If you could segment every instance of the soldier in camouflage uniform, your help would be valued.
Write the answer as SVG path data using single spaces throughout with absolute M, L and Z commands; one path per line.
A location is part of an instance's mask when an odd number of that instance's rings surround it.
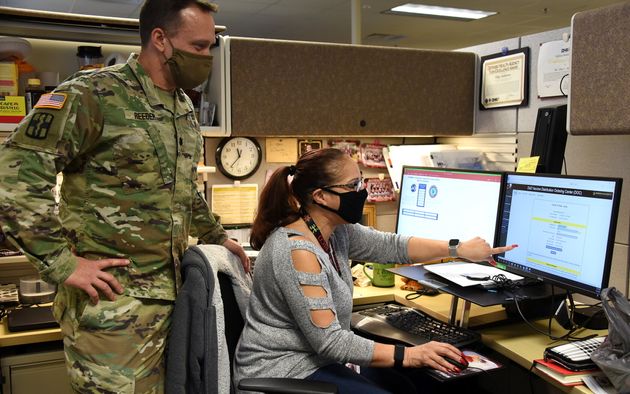
M 222 244 L 240 257 L 247 271 L 249 262 L 241 246 L 229 239 L 196 188 L 196 166 L 202 154 L 203 142 L 191 102 L 181 88 L 192 88 L 207 78 L 211 66 L 210 47 L 215 41 L 213 16 L 216 6 L 201 0 L 146 0 L 140 15 L 142 50 L 140 55 L 132 55 L 127 62 L 73 78 L 42 98 L 0 149 L 0 222 L 8 239 L 23 250 L 46 281 L 59 284 L 53 312 L 61 325 L 67 362 L 73 388 L 76 392 L 120 393 L 163 392 L 163 355 L 180 274 L 179 265 L 190 234 L 207 243 Z M 55 205 L 52 191 L 58 171 L 64 175 L 58 216 L 54 214 Z

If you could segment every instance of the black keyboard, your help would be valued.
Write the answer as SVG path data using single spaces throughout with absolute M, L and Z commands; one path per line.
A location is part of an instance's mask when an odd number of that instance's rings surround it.
M 400 305 L 389 304 L 353 312 L 351 325 L 354 330 L 366 334 L 412 345 L 418 345 L 433 341 L 446 342 L 459 348 L 473 344 L 481 340 L 480 334 L 470 330 L 454 326 L 436 319 L 418 310 Z

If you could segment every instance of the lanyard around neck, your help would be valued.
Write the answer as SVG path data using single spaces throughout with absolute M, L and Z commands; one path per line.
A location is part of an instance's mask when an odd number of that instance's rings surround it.
M 327 253 L 330 259 L 333 264 L 336 271 L 341 277 L 341 272 L 340 267 L 331 244 L 328 243 L 324 238 L 319 228 L 312 218 L 307 212 L 303 211 L 302 214 L 302 218 L 306 224 L 309 229 L 315 237 L 323 250 Z

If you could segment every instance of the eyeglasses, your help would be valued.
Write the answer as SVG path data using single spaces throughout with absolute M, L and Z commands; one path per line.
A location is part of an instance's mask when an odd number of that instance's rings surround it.
M 363 189 L 364 185 L 364 182 L 362 178 L 353 182 L 345 184 L 338 184 L 321 187 L 321 189 L 327 189 L 336 187 L 340 187 L 355 191 L 359 191 Z

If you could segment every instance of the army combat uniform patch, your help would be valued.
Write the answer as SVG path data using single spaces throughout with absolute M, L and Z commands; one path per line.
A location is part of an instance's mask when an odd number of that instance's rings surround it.
M 67 98 L 67 95 L 64 93 L 50 93 L 48 94 L 43 94 L 38 101 L 34 107 L 35 108 L 42 108 L 59 109 L 63 108 Z
M 53 123 L 54 115 L 47 113 L 42 113 L 40 112 L 33 115 L 25 131 L 25 135 L 30 138 L 41 140 L 46 139 L 49 131 Z
M 75 100 L 75 95 L 66 93 L 49 93 L 41 96 L 34 108 L 9 138 L 11 144 L 32 150 L 57 154 L 57 144 L 63 134 L 66 121 L 69 116 L 69 111 Z

